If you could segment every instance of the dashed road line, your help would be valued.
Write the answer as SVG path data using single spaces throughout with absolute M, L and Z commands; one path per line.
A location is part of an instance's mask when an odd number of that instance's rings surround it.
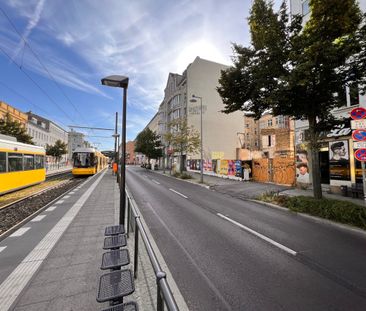
M 58 207 L 54 205 L 52 206 L 45 210 L 48 211 L 53 211 Z
M 250 233 L 275 246 L 292 255 L 295 256 L 297 255 L 297 252 L 273 240 L 255 231 L 228 217 L 219 213 L 217 213 L 218 216 L 224 219 L 241 228 Z
M 177 191 L 173 189 L 169 188 L 169 190 L 187 199 L 188 199 L 188 197 Z
M 21 236 L 31 228 L 32 227 L 23 227 L 19 229 L 9 236 L 10 237 L 17 237 Z
M 42 220 L 42 219 L 46 217 L 46 215 L 39 215 L 37 216 L 30 221 L 33 222 L 38 222 Z
M 63 199 L 67 199 L 70 198 L 70 195 L 67 195 L 63 197 Z
M 153 182 L 159 185 L 161 184 L 157 181 L 153 179 L 152 180 Z
M 55 203 L 56 204 L 60 204 L 64 203 L 64 200 L 60 200 Z
M 1 252 L 7 248 L 7 246 L 4 246 L 0 247 L 0 252 Z

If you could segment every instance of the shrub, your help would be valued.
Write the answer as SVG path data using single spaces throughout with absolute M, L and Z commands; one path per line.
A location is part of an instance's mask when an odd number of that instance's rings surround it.
M 182 179 L 192 179 L 192 176 L 190 174 L 186 173 L 183 172 L 180 177 Z
M 180 177 L 180 173 L 178 172 L 174 172 L 173 175 L 174 177 L 179 178 Z

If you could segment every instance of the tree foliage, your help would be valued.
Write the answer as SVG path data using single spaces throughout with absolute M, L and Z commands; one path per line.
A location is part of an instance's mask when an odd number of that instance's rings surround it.
M 180 171 L 184 171 L 183 154 L 186 153 L 193 154 L 197 153 L 200 145 L 200 135 L 198 131 L 192 126 L 188 126 L 186 118 L 178 118 L 168 123 L 168 126 L 171 130 L 164 135 L 164 140 L 168 142 L 173 148 L 175 152 L 179 153 L 181 158 L 180 165 Z
M 67 148 L 67 144 L 61 141 L 62 140 L 57 140 L 54 145 L 46 145 L 46 154 L 51 156 L 55 157 L 58 162 L 62 156 L 68 152 Z
M 139 152 L 143 154 L 149 158 L 147 159 L 156 159 L 162 156 L 162 147 L 161 143 L 160 138 L 157 134 L 148 128 L 147 128 L 140 132 L 137 136 L 135 142 L 135 152 Z
M 222 72 L 217 89 L 225 104 L 224 113 L 229 113 L 239 110 L 252 112 L 258 120 L 262 113 L 269 110 L 275 115 L 287 115 L 296 119 L 309 120 L 309 150 L 312 156 L 312 170 L 314 197 L 321 198 L 320 173 L 318 159 L 318 146 L 319 134 L 339 121 L 335 120 L 332 113 L 333 109 L 345 105 L 342 94 L 346 86 L 360 82 L 365 73 L 361 60 L 365 60 L 364 42 L 365 30 L 361 27 L 362 15 L 355 0 L 310 0 L 311 17 L 302 30 L 300 15 L 293 17 L 290 23 L 285 1 L 277 13 L 273 12 L 272 2 L 265 0 L 254 0 L 249 19 L 252 44 L 248 48 L 234 44 L 233 66 Z
M 7 113 L 4 118 L 5 119 L 0 119 L 0 134 L 8 135 L 14 137 L 18 140 L 17 141 L 28 144 L 34 144 L 31 136 L 27 134 L 26 128 L 21 125 L 17 120 L 12 120 L 12 119 L 9 113 Z

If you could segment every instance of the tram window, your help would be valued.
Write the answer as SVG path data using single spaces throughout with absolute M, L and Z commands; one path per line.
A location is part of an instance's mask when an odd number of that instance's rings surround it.
M 23 169 L 23 156 L 22 154 L 14 153 L 8 153 L 8 171 L 11 172 L 18 171 L 22 171 Z
M 42 155 L 35 155 L 35 160 L 34 169 L 43 169 L 44 167 L 44 156 Z
M 6 172 L 6 153 L 4 152 L 0 152 L 0 173 L 5 172 Z
M 24 165 L 24 170 L 33 170 L 34 168 L 34 155 L 25 154 L 23 155 Z
M 85 168 L 93 166 L 93 160 L 94 162 L 93 154 L 84 152 L 85 153 L 82 152 L 78 153 L 74 153 L 73 156 L 73 163 L 75 168 Z

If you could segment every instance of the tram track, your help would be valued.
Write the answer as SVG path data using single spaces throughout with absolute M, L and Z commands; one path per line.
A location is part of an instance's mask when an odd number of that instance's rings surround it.
M 53 186 L 49 187 L 13 202 L 10 203 L 0 209 L 0 241 L 13 232 L 22 225 L 40 213 L 54 202 L 58 200 L 80 184 L 85 181 L 85 179 L 75 178 L 71 178 Z

